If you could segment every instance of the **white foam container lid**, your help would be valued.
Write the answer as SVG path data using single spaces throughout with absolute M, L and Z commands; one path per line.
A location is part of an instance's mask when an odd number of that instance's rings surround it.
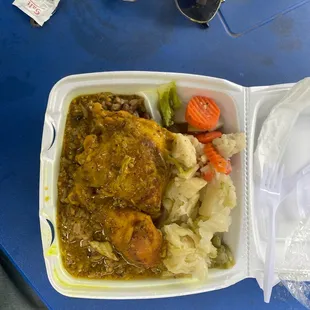
M 272 109 L 292 86 L 292 84 L 246 88 L 225 80 L 202 76 L 173 73 L 145 72 L 106 72 L 69 76 L 56 83 L 50 93 L 44 123 L 41 152 L 40 181 L 40 203 L 39 212 L 43 252 L 49 281 L 58 292 L 66 296 L 105 299 L 132 299 L 169 297 L 186 295 L 215 290 L 227 287 L 247 278 L 256 278 L 260 286 L 263 278 L 264 258 L 267 237 L 265 224 L 266 218 L 263 209 L 254 200 L 253 153 L 262 124 Z M 235 267 L 227 270 L 211 269 L 208 278 L 204 282 L 193 279 L 153 279 L 121 281 L 81 279 L 73 277 L 65 270 L 60 257 L 58 235 L 56 227 L 57 189 L 58 170 L 65 124 L 69 105 L 73 98 L 80 95 L 109 91 L 116 93 L 129 94 L 138 93 L 144 96 L 148 107 L 156 119 L 157 86 L 176 80 L 178 93 L 184 105 L 176 117 L 182 118 L 184 114 L 185 105 L 193 95 L 201 95 L 213 98 L 219 105 L 224 122 L 224 131 L 228 133 L 242 131 L 247 134 L 247 149 L 232 159 L 233 172 L 232 177 L 237 191 L 238 203 L 232 214 L 232 224 L 228 233 L 224 234 L 224 239 L 231 248 L 236 261 Z M 290 174 L 294 172 L 308 162 L 310 146 L 302 141 L 310 141 L 306 134 L 310 132 L 307 110 L 295 125 L 291 143 L 292 147 L 286 154 L 284 160 Z M 281 264 L 284 251 L 285 240 L 299 220 L 299 216 L 292 208 L 292 202 L 288 198 L 280 208 L 277 217 L 276 271 Z M 275 277 L 275 284 L 279 281 Z

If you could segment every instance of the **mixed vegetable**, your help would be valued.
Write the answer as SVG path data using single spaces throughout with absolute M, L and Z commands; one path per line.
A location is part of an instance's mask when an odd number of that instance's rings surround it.
M 162 228 L 167 244 L 166 256 L 163 261 L 168 271 L 174 274 L 190 274 L 201 279 L 205 278 L 208 268 L 231 268 L 234 264 L 234 259 L 231 250 L 223 241 L 223 232 L 227 232 L 231 223 L 230 212 L 237 205 L 236 191 L 230 175 L 232 168 L 230 158 L 241 151 L 245 146 L 245 137 L 243 133 L 226 134 L 222 133 L 221 128 L 223 124 L 219 107 L 212 98 L 201 96 L 193 96 L 188 102 L 185 113 L 185 119 L 187 123 L 187 131 L 176 134 L 172 151 L 169 160 L 175 167 L 174 177 L 166 189 L 163 201 L 163 205 L 167 214 Z M 180 107 L 180 100 L 176 97 L 176 84 L 172 83 L 159 88 L 159 109 L 161 113 L 164 126 L 169 128 L 174 122 L 174 111 Z M 177 102 L 176 106 L 172 102 Z
M 230 134 L 226 135 L 217 129 L 223 125 L 220 118 L 220 109 L 213 99 L 203 96 L 193 96 L 188 103 L 186 108 L 185 117 L 188 124 L 188 134 L 193 134 L 196 139 L 204 145 L 204 152 L 208 160 L 208 164 L 201 169 L 202 176 L 206 181 L 210 182 L 215 175 L 215 172 L 227 174 L 230 174 L 232 170 L 231 163 L 229 158 L 240 151 L 244 144 L 244 138 L 243 134 Z M 175 81 L 168 84 L 160 86 L 158 90 L 159 96 L 159 101 L 158 105 L 162 118 L 164 127 L 171 127 L 174 123 L 174 112 L 181 107 L 181 101 L 177 94 Z M 179 170 L 182 169 L 177 163 L 175 163 Z

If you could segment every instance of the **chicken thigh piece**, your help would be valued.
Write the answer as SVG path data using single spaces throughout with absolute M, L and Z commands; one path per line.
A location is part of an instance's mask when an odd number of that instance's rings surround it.
M 114 246 L 117 251 L 121 253 L 126 260 L 131 263 L 137 265 L 141 265 L 146 268 L 150 268 L 155 266 L 160 262 L 160 258 L 162 243 L 162 234 L 154 225 L 150 216 L 138 211 L 133 210 L 129 208 L 108 208 L 104 207 L 99 212 L 98 218 L 104 226 L 104 230 L 106 235 Z
M 126 206 L 143 211 L 155 218 L 160 215 L 161 201 L 164 190 L 170 178 L 170 165 L 167 158 L 172 146 L 174 135 L 151 120 L 148 120 L 136 117 L 125 111 L 113 112 L 103 111 L 101 106 L 94 105 L 93 110 L 96 124 L 97 132 L 86 137 L 84 143 L 84 149 L 82 153 L 76 156 L 79 167 L 76 172 L 75 183 L 85 187 L 91 187 L 97 190 L 97 192 L 102 198 L 109 197 L 116 197 L 122 202 L 122 206 Z

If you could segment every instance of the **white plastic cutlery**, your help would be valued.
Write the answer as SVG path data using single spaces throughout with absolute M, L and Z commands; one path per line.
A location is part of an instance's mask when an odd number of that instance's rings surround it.
M 292 192 L 292 190 L 296 188 L 296 185 L 300 179 L 304 178 L 304 176 L 309 175 L 310 171 L 310 163 L 309 163 L 292 175 L 284 178 L 283 181 L 281 195 L 281 201 L 285 200 L 288 195 Z
M 265 257 L 264 284 L 263 283 L 264 293 L 264 302 L 269 303 L 271 295 L 274 282 L 274 275 L 275 253 L 275 226 L 276 212 L 280 202 L 281 195 L 281 191 L 284 169 L 284 165 L 280 166 L 280 168 L 278 164 L 270 165 L 265 163 L 263 170 L 260 187 L 261 193 L 261 200 L 266 206 L 266 208 L 269 213 L 268 220 L 269 218 L 269 233 L 267 237 L 267 247 Z

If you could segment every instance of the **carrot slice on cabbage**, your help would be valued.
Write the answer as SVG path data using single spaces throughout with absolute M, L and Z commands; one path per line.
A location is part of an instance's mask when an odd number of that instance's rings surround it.
M 215 128 L 219 119 L 220 115 L 220 110 L 216 103 L 210 98 L 202 96 L 194 96 L 189 102 L 186 109 L 185 118 L 188 123 L 194 127 L 199 128 L 197 129 L 211 130 Z
M 227 166 L 225 174 L 228 175 L 232 172 L 232 168 L 230 160 L 227 161 Z
M 207 164 L 207 165 L 201 168 L 201 175 L 204 180 L 208 182 L 211 182 L 215 175 L 215 172 L 211 165 Z
M 215 148 L 212 143 L 207 143 L 204 148 L 204 152 L 206 155 L 210 163 L 214 168 L 217 172 L 223 173 L 227 173 L 228 163 L 229 162 L 219 154 Z
M 222 134 L 220 131 L 212 131 L 214 132 L 209 132 L 205 133 L 197 134 L 195 136 L 198 140 L 200 142 L 204 144 L 206 144 L 212 142 L 214 139 L 219 138 L 223 135 Z

